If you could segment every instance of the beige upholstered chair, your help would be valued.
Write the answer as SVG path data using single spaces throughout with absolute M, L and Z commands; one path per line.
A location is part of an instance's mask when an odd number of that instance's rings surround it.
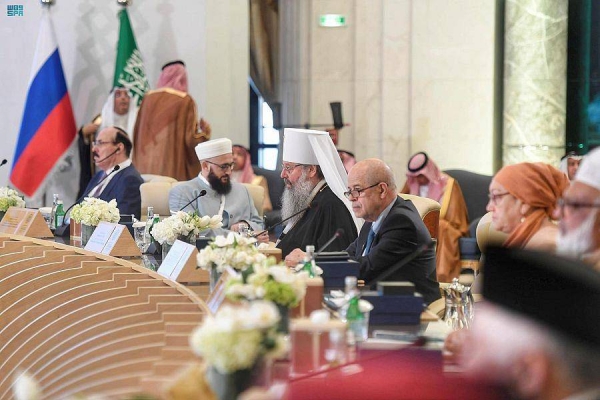
M 262 218 L 264 213 L 263 209 L 264 203 L 265 191 L 263 186 L 245 183 L 244 182 L 244 186 L 248 189 L 249 193 L 252 198 L 255 207 L 260 217 Z
M 439 220 L 441 205 L 434 200 L 428 198 L 407 194 L 400 194 L 403 199 L 412 201 L 424 222 L 431 235 L 432 238 L 437 239 L 438 237 Z
M 491 216 L 491 212 L 489 212 L 483 216 L 478 223 L 476 232 L 477 244 L 483 253 L 488 245 L 501 245 L 507 239 L 508 235 L 493 228 L 492 223 Z
M 154 206 L 154 213 L 163 216 L 171 216 L 169 205 L 168 196 L 171 188 L 181 183 L 177 181 L 158 180 L 152 180 L 144 183 L 140 186 L 142 214 L 142 220 L 146 220 L 146 211 L 148 206 Z M 263 212 L 264 190 L 262 186 L 249 184 L 244 184 L 247 188 L 251 196 L 258 213 L 262 218 Z M 164 178 L 173 179 L 168 177 L 162 177 Z
M 144 182 L 166 182 L 173 183 L 178 181 L 174 178 L 167 176 L 158 175 L 152 174 L 142 174 L 142 179 L 143 177 Z

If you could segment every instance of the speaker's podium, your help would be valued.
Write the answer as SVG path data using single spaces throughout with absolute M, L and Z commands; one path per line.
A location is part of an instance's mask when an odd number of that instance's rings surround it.
M 347 252 L 341 251 L 343 252 L 323 252 L 317 255 L 315 259 L 316 265 L 320 267 L 323 271 L 322 277 L 324 282 L 324 292 L 334 289 L 345 289 L 345 276 L 354 276 L 358 278 L 360 270 L 358 262 L 350 259 Z

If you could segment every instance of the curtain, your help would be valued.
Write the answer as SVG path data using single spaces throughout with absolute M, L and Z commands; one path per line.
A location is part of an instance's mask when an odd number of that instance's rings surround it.
M 250 4 L 250 76 L 266 102 L 271 106 L 276 101 L 278 68 L 279 36 L 278 0 L 249 0 Z

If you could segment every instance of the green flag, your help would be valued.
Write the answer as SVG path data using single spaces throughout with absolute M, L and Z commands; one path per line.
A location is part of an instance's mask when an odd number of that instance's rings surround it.
M 145 92 L 149 90 L 148 80 L 145 71 L 142 58 L 137 46 L 126 8 L 119 12 L 120 27 L 113 87 L 127 87 L 131 96 L 135 101 L 133 104 L 140 104 Z

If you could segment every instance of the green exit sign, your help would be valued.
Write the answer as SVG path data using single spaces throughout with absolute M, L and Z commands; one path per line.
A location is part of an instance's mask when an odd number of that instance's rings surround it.
M 346 18 L 344 15 L 336 14 L 324 14 L 319 16 L 319 25 L 323 27 L 342 27 L 346 25 Z

